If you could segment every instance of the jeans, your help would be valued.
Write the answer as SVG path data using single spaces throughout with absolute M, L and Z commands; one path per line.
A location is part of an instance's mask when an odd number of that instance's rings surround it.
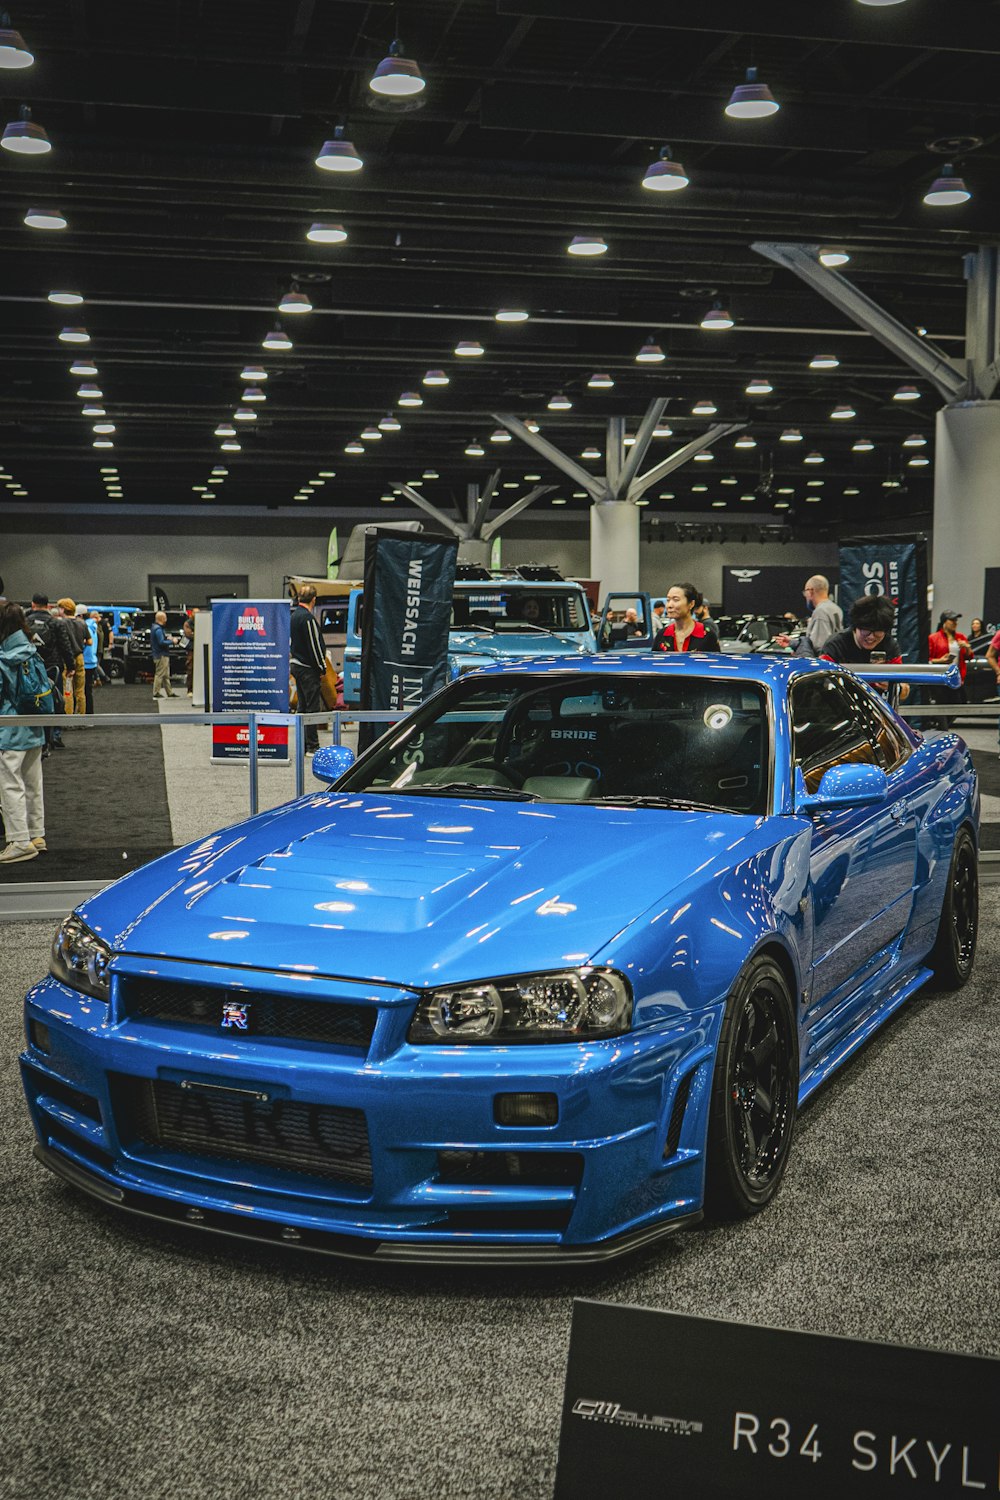
M 297 696 L 297 711 L 301 714 L 309 714 L 323 712 L 323 706 L 320 693 L 320 673 L 317 668 L 292 662 L 290 668 L 291 674 L 296 684 Z M 319 748 L 319 739 L 318 728 L 315 724 L 305 725 L 305 748 L 308 753 Z
M 7 843 L 25 846 L 45 835 L 42 775 L 42 746 L 37 746 L 27 750 L 0 751 L 0 807 L 3 817 Z

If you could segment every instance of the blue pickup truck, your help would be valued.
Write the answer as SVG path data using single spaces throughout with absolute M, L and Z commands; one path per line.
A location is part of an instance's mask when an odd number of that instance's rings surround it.
M 454 678 L 474 668 L 502 662 L 524 661 L 539 657 L 586 655 L 597 650 L 587 597 L 580 583 L 551 579 L 531 579 L 515 572 L 455 580 L 448 657 L 450 675 Z M 361 679 L 361 640 L 364 603 L 361 588 L 351 591 L 348 605 L 343 692 L 345 707 L 359 707 Z

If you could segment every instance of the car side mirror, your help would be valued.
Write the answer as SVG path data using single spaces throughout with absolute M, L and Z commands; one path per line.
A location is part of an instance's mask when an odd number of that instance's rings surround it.
M 327 784 L 332 784 L 345 774 L 355 762 L 355 753 L 346 745 L 330 745 L 321 748 L 315 752 L 312 758 L 312 773 L 316 779 Z
M 855 806 L 875 805 L 886 802 L 888 795 L 888 780 L 884 769 L 868 764 L 849 763 L 830 767 L 824 774 L 816 793 L 810 795 L 806 791 L 801 769 L 797 767 L 795 774 L 796 791 L 795 798 L 795 811 L 808 814 Z

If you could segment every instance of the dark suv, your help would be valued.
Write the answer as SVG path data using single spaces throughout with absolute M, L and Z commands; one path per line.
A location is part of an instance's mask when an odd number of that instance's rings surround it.
M 141 673 L 152 676 L 154 669 L 150 647 L 150 635 L 155 616 L 152 611 L 142 611 L 133 617 L 131 633 L 124 647 L 124 679 L 127 684 L 133 684 Z M 171 675 L 183 675 L 186 665 L 186 653 L 182 627 L 187 616 L 184 610 L 166 610 L 167 620 L 164 628 L 168 636 L 174 637 L 176 642 L 170 650 Z

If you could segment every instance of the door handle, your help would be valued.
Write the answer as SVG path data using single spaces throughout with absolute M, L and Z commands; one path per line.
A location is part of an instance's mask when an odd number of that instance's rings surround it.
M 910 808 L 907 802 L 903 801 L 894 803 L 890 810 L 892 818 L 899 823 L 906 821 L 910 815 Z

